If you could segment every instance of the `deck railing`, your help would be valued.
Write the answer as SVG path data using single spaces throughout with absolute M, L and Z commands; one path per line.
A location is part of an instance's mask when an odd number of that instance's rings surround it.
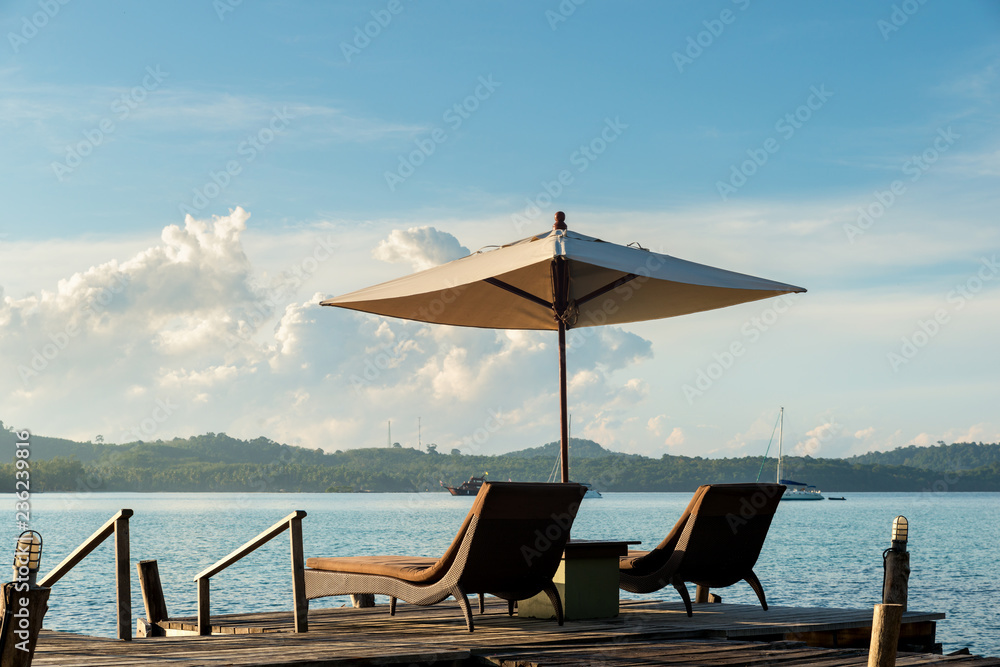
M 305 511 L 297 510 L 284 518 L 213 565 L 196 575 L 195 580 L 198 590 L 198 631 L 200 635 L 211 635 L 210 612 L 210 578 L 244 557 L 286 530 L 290 531 L 290 541 L 294 622 L 295 631 L 305 633 L 308 628 L 307 622 L 308 604 L 305 593 L 304 565 L 301 521 L 306 515 Z
M 129 538 L 129 518 L 134 514 L 132 509 L 122 509 L 110 519 L 70 554 L 57 566 L 38 582 L 39 587 L 51 587 L 110 536 L 114 533 L 117 613 L 117 638 L 128 642 L 132 639 L 131 618 L 130 561 Z

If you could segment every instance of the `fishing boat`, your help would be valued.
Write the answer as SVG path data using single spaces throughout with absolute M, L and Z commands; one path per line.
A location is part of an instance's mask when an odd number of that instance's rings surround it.
M 441 480 L 440 484 L 443 488 L 447 489 L 452 496 L 475 496 L 483 484 L 486 480 L 486 476 L 478 477 L 472 476 L 469 480 L 456 487 L 446 486 Z
M 783 406 L 779 414 L 778 458 L 776 479 L 779 484 L 783 484 L 787 487 L 782 496 L 781 501 L 800 500 L 823 500 L 824 496 L 816 486 L 792 480 L 782 478 L 782 461 L 783 457 L 782 448 L 783 412 Z

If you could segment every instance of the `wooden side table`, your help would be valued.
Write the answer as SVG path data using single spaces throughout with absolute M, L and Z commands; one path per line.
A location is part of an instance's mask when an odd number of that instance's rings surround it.
M 563 603 L 565 620 L 575 620 L 616 617 L 619 612 L 619 557 L 627 555 L 629 545 L 641 544 L 641 541 L 571 540 L 566 545 L 562 560 L 553 580 Z M 545 592 L 518 602 L 518 617 L 551 619 L 555 617 L 555 611 Z

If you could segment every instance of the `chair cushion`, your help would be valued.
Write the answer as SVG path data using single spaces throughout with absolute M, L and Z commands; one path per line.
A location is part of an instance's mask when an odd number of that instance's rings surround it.
M 649 554 L 649 551 L 644 551 L 630 550 L 626 556 L 621 556 L 619 566 L 620 571 L 630 572 L 638 568 L 640 564 L 639 561 Z
M 388 576 L 412 583 L 431 583 L 439 577 L 433 577 L 435 570 L 434 566 L 440 561 L 436 558 L 401 556 L 368 556 L 364 557 L 311 557 L 306 560 L 306 566 L 313 569 L 328 571 L 358 574 L 367 574 Z

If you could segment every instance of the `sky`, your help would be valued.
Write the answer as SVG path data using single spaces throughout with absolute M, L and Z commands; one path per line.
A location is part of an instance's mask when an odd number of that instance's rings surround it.
M 439 327 L 320 307 L 318 301 L 548 230 L 555 211 L 564 210 L 571 230 L 622 244 L 633 242 L 680 258 L 805 287 L 808 293 L 664 320 L 578 331 L 570 337 L 568 392 L 573 434 L 626 453 L 729 457 L 763 454 L 783 405 L 786 452 L 836 458 L 915 444 L 1000 440 L 998 371 L 1000 136 L 1000 4 L 919 0 L 826 3 L 542 1 L 529 3 L 185 1 L 154 3 L 17 0 L 0 6 L 0 283 L 0 420 L 44 435 L 119 443 L 217 432 L 332 451 L 397 443 L 494 455 L 558 439 L 556 334 Z

